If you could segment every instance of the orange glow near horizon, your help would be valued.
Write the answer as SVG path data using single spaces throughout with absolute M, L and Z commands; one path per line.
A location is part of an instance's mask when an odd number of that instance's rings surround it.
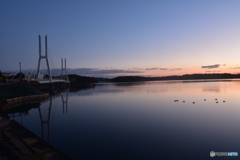
M 139 76 L 156 77 L 171 76 L 175 75 L 179 75 L 179 76 L 187 74 L 212 74 L 217 73 L 221 74 L 222 73 L 239 74 L 240 72 L 240 68 L 239 68 L 235 65 L 236 66 L 232 65 L 233 66 L 220 66 L 217 68 L 210 68 L 212 69 L 198 67 L 194 67 L 182 68 L 178 70 L 170 69 L 163 70 L 159 69 L 155 69 L 149 70 L 144 69 L 138 70 L 142 72 L 143 73 L 122 73 L 107 75 L 108 76 L 115 76 L 113 77 L 122 76 Z

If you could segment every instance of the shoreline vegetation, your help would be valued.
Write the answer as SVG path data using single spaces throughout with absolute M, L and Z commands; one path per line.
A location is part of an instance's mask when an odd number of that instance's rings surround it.
M 156 77 L 136 76 L 119 76 L 112 78 L 93 77 L 83 76 L 75 74 L 70 74 L 68 75 L 68 79 L 70 83 L 71 86 L 85 86 L 94 84 L 100 82 L 131 82 L 148 81 L 152 81 L 173 80 L 186 80 L 207 79 L 229 79 L 240 78 L 240 74 L 220 73 L 207 73 L 205 74 L 194 74 L 176 75 L 166 76 Z M 9 73 L 2 73 L 0 70 L 0 84 L 13 83 L 23 83 L 27 84 L 28 80 L 23 77 L 27 77 L 29 76 L 22 73 L 19 73 L 15 75 L 5 76 Z M 32 81 L 31 83 L 30 81 L 30 85 L 36 85 L 40 84 L 36 81 Z M 58 79 L 62 79 L 63 78 L 59 75 L 60 76 L 53 76 L 52 78 Z M 49 75 L 44 75 L 43 79 L 49 79 Z M 67 77 L 63 76 L 65 80 L 66 78 Z
M 149 81 L 157 81 L 174 80 L 196 80 L 200 79 L 204 80 L 209 79 L 229 79 L 240 78 L 240 74 L 234 74 L 226 73 L 218 74 L 220 73 L 215 73 L 213 74 L 195 74 L 177 75 L 169 76 L 157 77 L 153 77 L 135 76 L 121 76 L 113 78 L 95 78 L 99 81 L 97 82 L 132 82 Z

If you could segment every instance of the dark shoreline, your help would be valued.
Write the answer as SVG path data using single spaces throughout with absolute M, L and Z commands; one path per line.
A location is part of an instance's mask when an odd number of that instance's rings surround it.
M 51 145 L 40 138 L 24 127 L 9 117 L 4 111 L 0 110 L 0 114 L 1 118 L 0 123 L 0 148 L 3 153 L 11 160 L 16 160 L 31 159 L 35 160 L 36 159 L 42 159 L 46 160 L 50 159 L 57 160 L 69 160 L 73 159 L 71 158 L 55 148 Z
M 10 89 L 9 92 L 11 92 L 10 96 L 1 99 L 0 108 L 0 147 L 1 151 L 8 159 L 13 160 L 34 159 L 32 160 L 39 159 L 47 159 L 45 160 L 51 159 L 56 160 L 73 159 L 68 156 L 40 138 L 24 127 L 12 119 L 8 115 L 4 110 L 14 108 L 22 104 L 39 103 L 48 100 L 50 96 L 49 93 L 40 92 L 40 91 L 35 94 L 31 95 L 31 92 L 24 95 L 18 96 L 19 95 L 18 91 L 11 90 L 12 88 L 16 89 L 20 87 L 23 90 L 29 88 L 29 86 L 21 84 L 14 84 L 16 85 L 2 86 L 0 87 L 5 87 L 5 95 L 7 95 L 6 89 Z M 36 91 L 36 89 L 30 87 L 30 89 L 34 94 Z M 63 92 L 57 92 L 54 94 L 59 94 Z M 2 92 L 3 95 L 3 89 Z
M 178 75 L 173 76 L 157 77 L 152 77 L 134 76 L 120 76 L 115 78 L 109 79 L 105 78 L 97 78 L 98 81 L 115 82 L 131 82 L 148 81 L 158 81 L 175 80 L 201 80 L 218 79 L 233 79 L 240 78 L 240 74 L 234 74 L 224 73 L 222 74 L 189 74 L 177 76 Z

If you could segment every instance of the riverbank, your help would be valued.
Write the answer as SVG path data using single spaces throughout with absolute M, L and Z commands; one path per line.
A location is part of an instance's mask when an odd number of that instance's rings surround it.
M 19 102 L 31 100 L 44 98 L 49 97 L 49 94 L 47 93 L 42 92 L 35 88 L 29 85 L 25 84 L 12 84 L 10 85 L 4 85 L 0 86 L 0 105 L 2 105 L 6 103 L 17 103 Z
M 3 153 L 11 160 L 21 160 L 25 159 L 34 160 L 67 160 L 73 159 L 71 158 L 55 148 L 34 134 L 24 127 L 19 124 L 8 116 L 8 115 L 3 112 L 5 111 L 0 110 L 0 118 L 1 116 L 0 125 L 0 148 Z
M 5 110 L 12 108 L 21 104 L 26 104 L 36 102 L 40 103 L 40 102 L 49 99 L 49 94 L 40 91 L 28 85 L 6 85 L 0 87 L 0 129 L 0 148 L 2 152 L 6 155 L 8 159 L 17 160 L 21 160 L 25 159 L 34 160 L 60 160 L 71 159 L 71 158 L 55 148 L 49 144 L 15 121 L 9 117 Z

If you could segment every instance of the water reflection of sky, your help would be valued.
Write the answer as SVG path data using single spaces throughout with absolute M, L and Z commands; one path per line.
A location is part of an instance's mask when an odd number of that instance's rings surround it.
M 65 93 L 61 96 L 52 99 L 51 111 L 49 124 L 47 124 L 50 106 L 50 101 L 42 103 L 40 109 L 37 108 L 29 110 L 29 114 L 23 117 L 16 117 L 15 120 L 22 124 L 41 137 L 42 133 L 39 112 L 42 114 L 42 118 L 45 122 L 43 125 L 43 138 L 54 146 L 76 159 L 174 159 L 178 158 L 193 159 L 212 159 L 209 155 L 210 151 L 222 151 L 226 152 L 235 151 L 240 153 L 240 130 L 239 101 L 240 85 L 239 81 L 195 82 L 184 83 L 175 81 L 170 83 L 164 82 L 153 82 L 139 83 L 103 84 L 97 85 L 93 88 L 73 92 Z M 68 102 L 66 107 L 62 97 Z M 216 157 L 219 159 L 225 158 L 223 157 Z M 173 101 L 178 99 L 178 103 Z

